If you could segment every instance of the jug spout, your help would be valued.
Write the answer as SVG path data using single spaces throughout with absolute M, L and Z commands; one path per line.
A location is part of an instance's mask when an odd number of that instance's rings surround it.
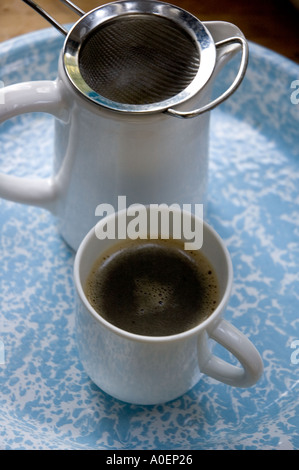
M 212 76 L 208 85 L 207 88 L 210 88 L 219 73 L 222 69 L 233 57 L 238 52 L 242 49 L 242 55 L 238 72 L 233 82 L 222 94 L 212 101 L 196 109 L 190 111 L 186 110 L 180 110 L 172 108 L 165 111 L 172 116 L 182 118 L 193 118 L 213 109 L 232 95 L 237 89 L 241 83 L 245 75 L 248 63 L 248 44 L 245 37 L 239 28 L 232 23 L 220 21 L 209 21 L 203 23 L 212 36 L 216 47 L 216 61 Z M 209 93 L 201 93 L 205 90 L 201 90 L 198 95 L 206 95 Z

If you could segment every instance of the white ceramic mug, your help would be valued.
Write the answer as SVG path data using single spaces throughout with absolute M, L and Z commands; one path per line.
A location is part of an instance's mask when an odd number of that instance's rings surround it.
M 106 4 L 84 15 L 69 31 L 59 59 L 57 80 L 53 81 L 35 81 L 11 85 L 0 89 L 0 122 L 20 114 L 30 112 L 45 112 L 55 116 L 55 151 L 52 176 L 48 179 L 21 178 L 0 173 L 0 197 L 19 202 L 43 207 L 51 211 L 59 219 L 61 235 L 75 251 L 87 232 L 96 223 L 95 210 L 99 204 L 108 203 L 115 207 L 118 195 L 126 195 L 128 205 L 136 202 L 144 204 L 164 202 L 168 204 L 176 202 L 180 204 L 204 203 L 207 185 L 210 112 L 204 112 L 214 107 L 234 91 L 243 78 L 247 63 L 247 44 L 241 31 L 234 25 L 220 21 L 203 23 L 180 8 L 159 2 L 133 1 Z M 132 106 L 111 102 L 88 88 L 81 75 L 76 59 L 84 38 L 100 23 L 105 26 L 106 17 L 117 19 L 121 16 L 146 12 L 153 9 L 155 14 L 172 17 L 188 30 L 194 25 L 193 36 L 199 28 L 200 68 L 195 80 L 205 78 L 200 91 L 186 100 L 185 90 L 169 100 L 142 106 Z M 211 103 L 210 98 L 214 81 L 223 65 L 240 49 L 240 43 L 243 49 L 242 65 L 234 83 L 224 94 Z M 178 119 L 173 116 L 192 117 L 197 116 L 193 119 Z M 202 107 L 200 115 L 191 109 Z M 172 102 L 179 104 L 169 109 Z
M 255 347 L 246 336 L 228 322 L 222 318 L 230 297 L 233 279 L 232 265 L 228 251 L 218 234 L 203 221 L 203 240 L 202 251 L 211 263 L 217 275 L 220 289 L 220 302 L 212 314 L 205 320 L 192 329 L 170 336 L 155 337 L 138 335 L 123 330 L 113 325 L 101 317 L 90 304 L 84 292 L 84 285 L 94 263 L 106 249 L 119 241 L 107 238 L 99 240 L 95 234 L 100 232 L 92 228 L 82 242 L 77 252 L 74 267 L 74 277 L 77 293 L 76 324 L 80 356 L 85 370 L 92 380 L 105 392 L 122 401 L 138 404 L 155 404 L 165 402 L 179 397 L 195 385 L 203 374 L 235 387 L 249 387 L 256 383 L 262 374 L 263 366 L 261 358 Z M 209 338 L 213 339 L 231 352 L 241 363 L 240 367 L 231 364 L 212 354 L 209 345 Z M 124 220 L 126 210 L 110 215 L 99 222 L 97 229 L 108 223 Z M 161 216 L 169 214 L 169 210 L 166 206 L 161 212 Z M 148 232 L 141 236 L 148 237 Z M 172 236 L 171 226 L 169 236 Z

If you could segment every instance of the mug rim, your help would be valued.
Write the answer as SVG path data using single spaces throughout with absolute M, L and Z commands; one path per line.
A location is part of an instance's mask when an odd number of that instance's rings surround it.
M 101 316 L 92 306 L 88 300 L 81 282 L 80 269 L 82 257 L 92 239 L 96 238 L 95 227 L 103 222 L 107 223 L 108 219 L 112 219 L 122 215 L 127 211 L 127 208 L 115 212 L 102 218 L 98 223 L 93 226 L 85 236 L 81 242 L 75 256 L 73 271 L 74 282 L 77 293 L 81 302 L 90 315 L 98 322 L 115 334 L 132 341 L 146 343 L 162 343 L 180 341 L 192 336 L 197 335 L 207 330 L 210 325 L 214 325 L 217 319 L 220 321 L 221 314 L 225 309 L 228 303 L 231 294 L 233 279 L 233 268 L 231 258 L 227 248 L 222 239 L 215 229 L 202 219 L 204 230 L 210 232 L 216 240 L 222 251 L 226 261 L 227 273 L 227 277 L 225 289 L 221 299 L 214 311 L 204 320 L 194 327 L 176 334 L 161 336 L 152 336 L 136 334 L 115 326 Z M 112 244 L 119 243 L 120 240 L 116 238 Z M 100 256 L 101 251 L 100 249 L 97 258 Z M 180 210 L 181 214 L 187 211 Z M 193 219 L 198 217 L 192 214 Z

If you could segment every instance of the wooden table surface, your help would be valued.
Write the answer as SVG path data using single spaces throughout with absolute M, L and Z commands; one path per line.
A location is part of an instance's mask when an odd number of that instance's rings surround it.
M 299 63 L 299 12 L 289 0 L 175 0 L 170 2 L 183 8 L 194 14 L 201 20 L 221 20 L 233 22 L 240 28 L 248 39 L 273 50 Z M 24 33 L 44 28 L 49 26 L 47 22 L 21 0 L 0 0 L 0 42 Z M 65 23 L 76 21 L 77 16 L 58 0 L 34 0 L 60 22 Z M 82 10 L 87 11 L 107 2 L 98 0 L 78 0 L 74 1 Z

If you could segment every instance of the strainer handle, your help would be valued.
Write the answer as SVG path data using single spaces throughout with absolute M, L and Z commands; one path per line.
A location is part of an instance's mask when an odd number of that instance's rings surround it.
M 43 112 L 51 114 L 57 118 L 62 119 L 65 112 L 59 87 L 57 81 L 37 81 L 33 82 L 26 82 L 8 86 L 0 89 L 0 123 L 19 115 L 30 112 Z M 50 178 L 38 178 L 20 177 L 8 174 L 0 173 L 0 197 L 6 199 L 13 201 L 46 208 L 51 211 L 55 212 L 54 208 L 56 204 L 58 189 L 54 181 Z
M 32 0 L 23 0 L 23 2 L 30 6 L 32 8 L 38 13 L 45 19 L 61 33 L 66 36 L 68 32 L 62 25 L 39 5 L 37 4 Z M 79 8 L 79 7 L 69 0 L 59 0 L 75 12 L 81 16 L 85 14 L 85 12 Z
M 244 77 L 247 68 L 248 60 L 248 44 L 245 38 L 236 36 L 219 41 L 215 43 L 216 48 L 234 44 L 235 43 L 240 43 L 242 50 L 242 55 L 239 70 L 233 82 L 229 88 L 225 92 L 215 99 L 209 103 L 200 108 L 190 111 L 179 111 L 175 109 L 170 108 L 164 112 L 172 116 L 180 118 L 192 118 L 202 114 L 213 109 L 228 98 L 234 93 L 241 83 Z

